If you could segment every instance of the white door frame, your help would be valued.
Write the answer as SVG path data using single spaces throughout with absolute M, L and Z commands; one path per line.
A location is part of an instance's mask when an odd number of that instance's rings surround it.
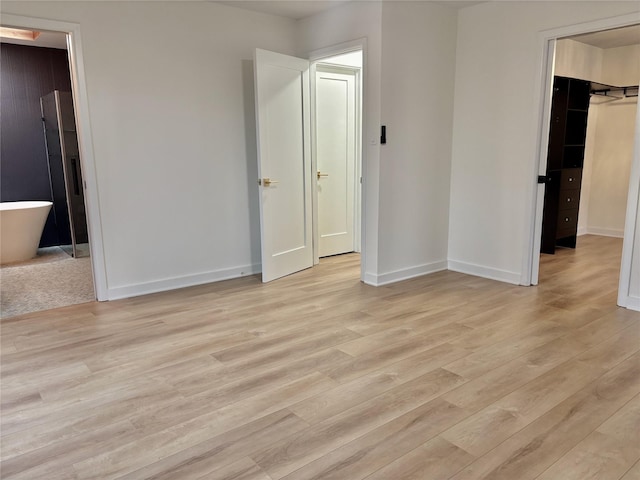
M 83 177 L 89 240 L 94 287 L 97 300 L 102 301 L 108 300 L 106 270 L 104 257 L 103 240 L 97 180 L 91 130 L 83 55 L 83 51 L 79 24 L 52 20 L 7 14 L 3 14 L 1 21 L 2 26 L 61 32 L 66 34 L 74 105 L 81 166 Z
M 529 208 L 528 242 L 524 245 L 525 251 L 523 257 L 525 262 L 521 284 L 526 285 L 538 285 L 543 206 L 545 189 L 543 184 L 537 184 L 537 175 L 546 175 L 547 155 L 552 94 L 556 40 L 564 37 L 622 27 L 640 23 L 640 13 L 634 13 L 544 31 L 539 33 L 539 45 L 540 59 L 537 76 L 540 87 L 536 92 L 534 105 L 538 107 L 538 115 L 534 167 L 532 174 L 531 202 Z M 635 130 L 634 151 L 629 186 L 618 297 L 618 305 L 640 310 L 640 305 L 634 305 L 629 293 L 634 237 L 640 233 L 635 231 L 635 225 L 638 212 L 640 175 L 640 117 L 639 115 Z
M 362 193 L 362 186 L 365 182 L 366 174 L 366 165 L 365 150 L 363 146 L 363 134 L 366 130 L 366 117 L 364 97 L 366 86 L 366 39 L 362 38 L 310 52 L 308 56 L 311 65 L 310 69 L 311 91 L 312 168 L 312 172 L 317 172 L 316 129 L 316 108 L 315 87 L 316 64 L 328 58 L 356 51 L 362 51 L 362 66 L 360 76 L 361 81 L 357 81 L 359 91 L 357 96 L 361 101 L 356 113 L 359 117 L 359 133 L 356 138 L 358 157 L 356 161 L 356 179 L 361 178 L 361 182 L 356 181 L 357 192 L 356 199 L 356 220 L 355 243 L 360 245 L 361 259 L 361 270 L 360 279 L 364 282 L 365 275 L 364 271 L 366 258 L 365 217 L 364 213 L 366 206 L 365 197 Z M 317 182 L 312 181 L 313 207 L 313 224 L 314 240 L 318 240 Z M 314 265 L 319 263 L 318 244 L 314 241 Z

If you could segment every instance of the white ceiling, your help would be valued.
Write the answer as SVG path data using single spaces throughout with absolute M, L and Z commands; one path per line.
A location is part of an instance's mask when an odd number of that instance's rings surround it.
M 626 27 L 570 37 L 570 39 L 593 46 L 604 49 L 640 44 L 640 25 L 635 25 Z
M 286 17 L 294 19 L 299 19 L 316 14 L 347 2 L 348 0 L 228 0 L 215 2 L 239 8 Z
M 361 0 L 220 0 L 215 3 L 220 3 L 231 6 L 291 18 L 296 20 L 313 15 L 351 1 L 363 1 Z M 484 2 L 478 1 L 448 0 L 413 0 L 416 1 L 427 1 L 457 9 Z M 403 1 L 401 0 L 383 0 L 386 1 Z

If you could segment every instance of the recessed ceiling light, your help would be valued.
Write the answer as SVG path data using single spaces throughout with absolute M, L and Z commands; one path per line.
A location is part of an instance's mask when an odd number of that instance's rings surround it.
M 41 32 L 36 31 L 14 28 L 0 27 L 0 37 L 16 39 L 33 41 L 37 39 Z

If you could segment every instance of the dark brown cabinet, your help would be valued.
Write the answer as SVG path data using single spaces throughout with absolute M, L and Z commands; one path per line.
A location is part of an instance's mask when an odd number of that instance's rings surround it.
M 541 252 L 554 254 L 556 246 L 575 248 L 576 242 L 580 195 L 590 96 L 590 82 L 577 79 L 555 76 L 554 81 L 549 139 L 542 231 Z

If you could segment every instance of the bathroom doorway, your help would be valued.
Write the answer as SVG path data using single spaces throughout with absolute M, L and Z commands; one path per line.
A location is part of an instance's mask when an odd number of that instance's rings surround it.
M 43 228 L 36 255 L 31 258 L 8 258 L 1 268 L 1 294 L 0 317 L 4 318 L 96 300 L 90 254 L 87 223 L 84 206 L 84 191 L 75 123 L 70 62 L 67 46 L 67 33 L 14 29 L 2 32 L 0 47 L 2 63 L 0 89 L 2 100 L 2 163 L 0 175 L 2 185 L 1 202 L 49 201 L 53 204 Z M 20 235 L 19 229 L 12 227 L 14 235 Z

